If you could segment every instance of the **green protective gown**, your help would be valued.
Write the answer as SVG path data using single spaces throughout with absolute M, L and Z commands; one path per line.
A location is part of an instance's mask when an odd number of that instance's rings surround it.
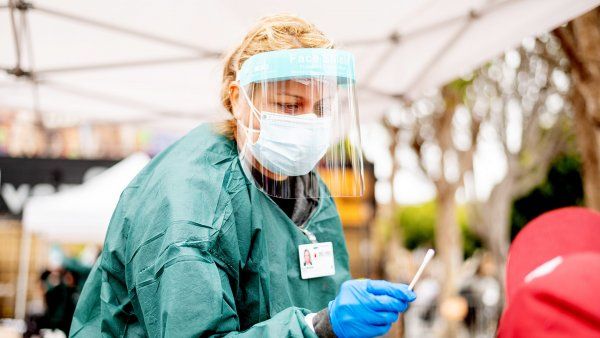
M 349 279 L 348 257 L 339 216 L 326 186 L 321 181 L 319 205 L 305 226 L 321 242 L 333 242 L 336 275 L 306 280 L 300 278 L 298 245 L 310 243 L 307 237 L 270 198 L 258 189 L 243 174 L 235 142 L 213 131 L 214 125 L 203 125 L 194 130 L 152 160 L 124 190 L 110 222 L 102 254 L 96 263 L 79 299 L 70 332 L 70 337 L 184 337 L 237 335 L 251 337 L 316 337 L 305 322 L 304 315 L 325 308 L 330 300 L 334 299 L 342 282 Z

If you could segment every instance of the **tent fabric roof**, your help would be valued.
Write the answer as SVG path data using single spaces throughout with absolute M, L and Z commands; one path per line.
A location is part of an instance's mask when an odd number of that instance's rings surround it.
M 515 46 L 526 37 L 546 32 L 597 6 L 600 0 L 427 0 L 413 1 L 309 0 L 294 2 L 271 0 L 238 1 L 228 0 L 193 1 L 137 0 L 40 1 L 0 0 L 0 67 L 0 106 L 39 111 L 48 127 L 97 121 L 113 121 L 127 123 L 170 121 L 188 128 L 198 122 L 222 119 L 225 115 L 219 103 L 221 55 L 241 40 L 244 34 L 259 17 L 276 12 L 295 13 L 313 22 L 334 40 L 339 48 L 347 49 L 356 54 L 359 101 L 363 121 L 373 120 L 392 105 L 398 97 L 417 98 L 423 93 L 467 73 L 491 58 Z M 11 12 L 11 2 L 22 7 Z M 19 32 L 17 45 L 12 31 Z M 21 76 L 10 75 L 21 71 Z

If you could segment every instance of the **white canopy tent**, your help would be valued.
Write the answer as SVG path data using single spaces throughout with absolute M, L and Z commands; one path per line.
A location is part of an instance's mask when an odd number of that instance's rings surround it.
M 101 0 L 74 1 L 58 0 L 50 2 L 15 0 L 0 0 L 0 85 L 0 107 L 36 110 L 46 126 L 51 127 L 97 121 L 110 121 L 181 126 L 184 130 L 202 121 L 216 120 L 225 116 L 219 104 L 220 55 L 241 40 L 244 33 L 259 17 L 277 12 L 295 13 L 313 21 L 340 46 L 356 53 L 359 88 L 359 104 L 363 121 L 375 119 L 399 98 L 416 98 L 422 93 L 470 71 L 492 57 L 518 44 L 523 38 L 548 31 L 597 6 L 600 0 L 454 0 L 386 1 L 382 0 L 282 1 L 272 0 L 232 1 Z
M 218 120 L 226 116 L 219 103 L 221 55 L 239 42 L 250 26 L 261 16 L 279 12 L 295 13 L 313 22 L 335 41 L 338 47 L 350 50 L 356 54 L 361 116 L 363 122 L 376 119 L 400 98 L 416 98 L 424 92 L 469 72 L 491 58 L 517 45 L 523 38 L 544 33 L 597 6 L 600 0 L 369 0 L 316 0 L 292 1 L 264 0 L 244 1 L 222 0 L 181 0 L 176 2 L 164 0 L 97 0 L 75 1 L 0 0 L 0 107 L 35 111 L 48 128 L 101 121 L 169 126 L 188 129 L 202 121 Z M 32 209 L 43 202 L 41 198 L 26 207 L 24 218 L 26 231 L 44 231 L 49 228 L 48 215 L 34 216 Z M 77 202 L 56 196 L 46 201 L 56 208 L 68 206 L 68 214 L 79 220 L 88 216 L 76 215 L 87 202 L 81 195 Z M 21 278 L 16 316 L 23 319 L 26 282 Z M 63 220 L 55 231 L 64 230 L 60 235 L 77 234 L 76 224 Z M 107 225 L 108 205 L 98 215 L 94 229 Z M 116 199 L 108 199 L 111 213 Z M 23 247 L 28 250 L 29 240 L 27 235 Z
M 23 213 L 23 228 L 26 232 L 38 234 L 47 238 L 64 242 L 71 242 L 80 243 L 85 242 L 102 243 L 109 221 L 117 203 L 121 192 L 134 177 L 150 160 L 149 156 L 143 153 L 135 153 L 79 186 L 64 190 L 54 194 L 45 196 L 35 196 L 28 200 Z
M 31 235 L 36 234 L 46 239 L 63 243 L 67 242 L 82 243 L 102 243 L 111 217 L 122 191 L 135 176 L 150 160 L 149 156 L 143 153 L 137 153 L 130 156 L 79 186 L 50 195 L 44 196 L 36 196 L 28 200 L 23 212 L 23 229 L 15 310 L 17 318 L 24 318 L 31 239 Z

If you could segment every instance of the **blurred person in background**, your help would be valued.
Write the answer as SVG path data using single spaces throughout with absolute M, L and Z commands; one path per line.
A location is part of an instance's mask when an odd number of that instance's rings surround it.
M 120 337 L 177 337 L 220 336 L 231 333 L 252 337 L 370 337 L 384 335 L 416 296 L 406 285 L 377 280 L 350 280 L 348 257 L 340 220 L 331 196 L 359 196 L 363 192 L 362 159 L 354 83 L 354 59 L 350 53 L 334 49 L 331 41 L 309 22 L 291 15 L 275 15 L 261 20 L 226 58 L 223 74 L 222 103 L 234 118 L 221 126 L 205 125 L 198 127 L 155 158 L 124 190 L 110 223 L 102 254 L 94 267 L 79 299 L 70 332 L 71 337 L 111 336 Z M 317 167 L 337 173 L 326 185 L 316 171 Z M 302 266 L 303 252 L 307 249 L 313 253 L 311 268 Z
M 48 269 L 42 272 L 39 279 L 41 289 L 43 293 L 44 303 L 44 308 L 43 313 L 30 316 L 27 322 L 27 330 L 23 337 L 30 337 L 40 335 L 44 329 L 53 331 L 58 329 L 66 335 L 69 331 L 77 301 L 82 290 L 85 281 L 90 272 L 93 261 L 89 262 L 91 257 L 85 257 L 86 254 L 92 255 L 97 258 L 97 250 L 92 247 L 86 247 L 83 251 L 83 257 L 73 258 L 67 257 L 58 246 L 53 246 L 49 255 Z

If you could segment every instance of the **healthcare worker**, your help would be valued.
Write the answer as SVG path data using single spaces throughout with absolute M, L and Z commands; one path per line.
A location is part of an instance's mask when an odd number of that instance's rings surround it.
M 355 92 L 354 59 L 350 53 L 333 49 L 332 43 L 310 23 L 291 15 L 277 15 L 262 19 L 225 61 L 222 89 L 222 104 L 232 115 L 232 120 L 218 127 L 213 125 L 200 126 L 154 158 L 123 191 L 109 226 L 102 254 L 90 275 L 78 303 L 70 333 L 72 337 L 110 336 L 115 337 L 184 337 L 236 335 L 251 337 L 369 337 L 385 334 L 415 296 L 406 285 L 372 280 L 350 280 L 347 252 L 340 219 L 331 196 L 359 196 L 363 192 L 362 159 Z M 312 255 L 311 265 L 303 265 L 305 249 Z

